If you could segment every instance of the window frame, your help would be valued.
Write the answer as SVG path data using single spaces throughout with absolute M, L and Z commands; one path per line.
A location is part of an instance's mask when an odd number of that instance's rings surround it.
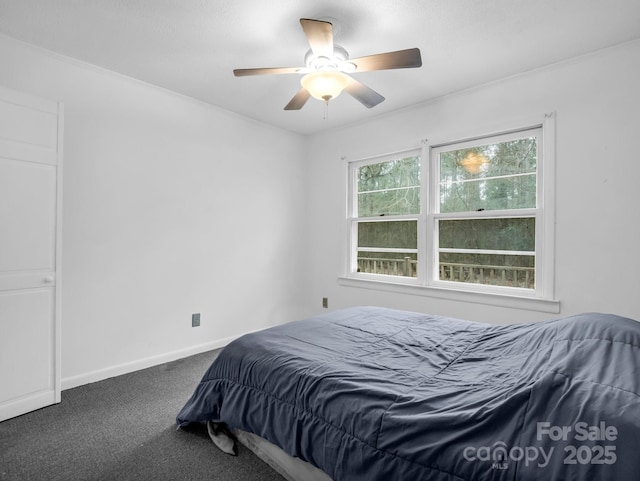
M 536 281 L 540 270 L 539 261 L 544 259 L 543 246 L 538 227 L 541 223 L 543 213 L 539 203 L 543 188 L 538 167 L 543 163 L 544 142 L 542 126 L 535 126 L 530 128 L 495 134 L 474 139 L 430 146 L 429 159 L 431 176 L 429 184 L 431 199 L 431 207 L 427 215 L 427 238 L 433 241 L 426 246 L 427 258 L 432 260 L 425 266 L 427 277 L 427 284 L 436 287 L 455 289 L 464 285 L 463 289 L 481 292 L 541 297 L 541 283 L 537 281 L 534 289 L 439 280 L 439 268 L 438 221 L 443 220 L 501 219 L 534 218 L 536 223 L 534 255 L 536 259 L 535 266 Z M 477 211 L 448 212 L 444 213 L 440 212 L 440 164 L 437 156 L 442 152 L 468 148 L 520 139 L 534 134 L 537 140 L 536 179 L 536 207 L 525 208 Z
M 349 232 L 348 238 L 349 248 L 347 276 L 375 281 L 396 283 L 398 278 L 408 285 L 420 285 L 418 278 L 381 274 L 357 272 L 358 252 L 358 240 L 357 225 L 361 222 L 373 222 L 416 221 L 418 226 L 417 233 L 417 245 L 418 263 L 420 263 L 420 251 L 421 239 L 424 235 L 419 227 L 424 224 L 424 211 L 422 201 L 424 193 L 424 183 L 422 179 L 424 174 L 423 161 L 423 149 L 415 148 L 395 153 L 361 159 L 348 162 L 348 185 L 347 220 Z M 420 156 L 420 212 L 416 214 L 403 214 L 368 217 L 357 217 L 358 193 L 356 187 L 357 180 L 356 175 L 357 169 L 362 166 L 376 164 L 412 156 Z
M 497 126 L 488 131 L 467 135 L 450 135 L 439 139 L 423 140 L 421 148 L 402 150 L 395 153 L 347 161 L 347 233 L 348 251 L 345 275 L 340 277 L 340 284 L 357 287 L 363 287 L 449 299 L 559 313 L 559 301 L 554 299 L 555 226 L 555 112 L 516 123 L 512 122 L 509 128 Z M 356 171 L 361 165 L 372 164 L 416 154 L 420 156 L 420 213 L 416 215 L 388 216 L 385 220 L 416 219 L 418 224 L 418 254 L 417 277 L 412 278 L 401 276 L 357 272 L 357 222 L 367 218 L 356 218 L 357 194 Z M 500 137 L 522 137 L 523 132 L 538 130 L 538 159 L 536 165 L 536 204 L 533 208 L 478 212 L 461 212 L 439 213 L 439 163 L 435 153 L 451 147 L 481 145 Z M 438 275 L 437 224 L 438 219 L 471 218 L 496 218 L 497 215 L 504 218 L 532 217 L 536 218 L 535 249 L 535 275 L 536 281 L 534 289 L 440 280 Z

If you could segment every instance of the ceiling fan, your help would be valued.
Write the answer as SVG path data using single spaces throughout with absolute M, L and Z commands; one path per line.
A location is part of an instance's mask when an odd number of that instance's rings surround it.
M 311 48 L 305 56 L 305 67 L 286 67 L 239 69 L 234 70 L 234 75 L 240 77 L 245 76 L 271 74 L 289 74 L 296 73 L 305 74 L 301 80 L 301 88 L 284 108 L 284 110 L 300 110 L 311 96 L 327 103 L 338 95 L 344 90 L 368 108 L 372 108 L 386 99 L 348 74 L 369 71 L 420 67 L 422 62 L 419 48 L 414 48 L 350 59 L 346 50 L 342 47 L 334 43 L 333 24 L 327 21 L 302 18 L 300 22 Z

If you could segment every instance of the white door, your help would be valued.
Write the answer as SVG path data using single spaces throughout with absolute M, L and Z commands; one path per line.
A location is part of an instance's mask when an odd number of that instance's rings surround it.
M 60 248 L 62 104 L 37 98 L 0 87 L 0 421 L 55 403 L 60 401 Z

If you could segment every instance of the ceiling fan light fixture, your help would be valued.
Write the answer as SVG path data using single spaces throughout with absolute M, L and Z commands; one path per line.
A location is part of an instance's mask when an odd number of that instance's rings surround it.
M 323 70 L 312 72 L 301 78 L 301 85 L 315 98 L 326 102 L 337 97 L 347 85 L 349 81 L 349 77 L 340 71 L 334 70 Z

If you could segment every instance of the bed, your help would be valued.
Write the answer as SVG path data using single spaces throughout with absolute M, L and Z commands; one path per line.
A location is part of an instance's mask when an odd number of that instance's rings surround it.
M 227 427 L 269 443 L 324 472 L 333 481 L 420 480 L 438 481 L 541 480 L 637 481 L 640 468 L 640 322 L 622 317 L 592 313 L 535 323 L 501 326 L 376 307 L 358 307 L 340 310 L 246 335 L 227 345 L 216 358 L 177 417 L 179 426 L 202 422 L 223 430 Z

